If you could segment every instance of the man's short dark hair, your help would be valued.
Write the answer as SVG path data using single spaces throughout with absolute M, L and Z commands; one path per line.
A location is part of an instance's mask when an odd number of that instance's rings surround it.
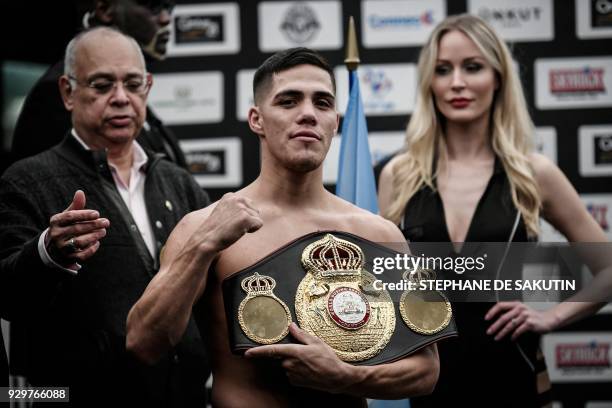
M 300 65 L 312 65 L 320 68 L 326 71 L 329 75 L 331 80 L 334 94 L 336 90 L 336 85 L 333 71 L 326 60 L 319 54 L 315 51 L 304 47 L 296 47 L 285 50 L 276 53 L 270 57 L 259 67 L 255 73 L 253 81 L 253 93 L 256 104 L 259 99 L 259 94 L 271 84 L 273 75 L 287 70 Z

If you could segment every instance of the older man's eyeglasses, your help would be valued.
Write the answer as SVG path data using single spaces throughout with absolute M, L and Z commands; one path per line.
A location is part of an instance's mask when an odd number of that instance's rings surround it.
M 99 95 L 107 95 L 116 91 L 119 82 L 121 82 L 124 90 L 131 94 L 142 96 L 148 91 L 151 83 L 146 77 L 135 77 L 123 80 L 123 81 L 112 80 L 105 78 L 97 78 L 87 82 L 79 81 L 75 76 L 67 76 L 71 81 L 79 85 L 89 88 Z

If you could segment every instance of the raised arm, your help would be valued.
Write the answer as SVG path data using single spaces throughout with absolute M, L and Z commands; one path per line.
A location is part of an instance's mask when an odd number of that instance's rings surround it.
M 170 236 L 162 253 L 160 270 L 152 280 L 141 297 L 128 313 L 126 348 L 140 359 L 152 364 L 164 353 L 179 342 L 187 325 L 192 308 L 204 291 L 210 266 L 220 252 L 235 242 L 246 233 L 258 230 L 262 225 L 262 221 L 252 203 L 249 199 L 231 193 L 223 196 L 220 201 L 204 209 L 187 215 L 177 226 Z

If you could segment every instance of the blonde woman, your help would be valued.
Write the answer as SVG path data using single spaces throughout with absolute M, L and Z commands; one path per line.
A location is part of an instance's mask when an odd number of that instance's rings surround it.
M 529 140 L 534 127 L 527 111 L 522 89 L 508 48 L 495 32 L 480 18 L 466 14 L 449 17 L 438 25 L 423 48 L 418 62 L 419 86 L 416 107 L 408 126 L 405 150 L 384 166 L 379 183 L 379 203 L 382 215 L 400 225 L 407 240 L 426 242 L 488 242 L 525 241 L 537 239 L 540 216 L 549 221 L 571 241 L 606 242 L 604 233 L 588 213 L 574 189 L 560 170 L 544 156 L 531 152 Z M 549 383 L 544 362 L 539 350 L 537 333 L 545 333 L 596 311 L 602 305 L 591 303 L 562 303 L 546 311 L 537 311 L 520 302 L 500 302 L 496 304 L 457 303 L 453 304 L 460 337 L 439 344 L 441 368 L 440 378 L 433 395 L 413 402 L 413 406 L 462 406 L 462 400 L 470 406 L 544 406 L 550 401 Z

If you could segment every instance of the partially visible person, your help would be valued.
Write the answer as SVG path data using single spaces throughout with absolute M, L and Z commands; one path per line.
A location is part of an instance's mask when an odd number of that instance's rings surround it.
M 6 352 L 4 346 L 3 334 L 0 329 L 0 387 L 4 387 L 8 386 L 9 382 L 9 376 L 8 361 Z
M 325 190 L 322 179 L 322 164 L 338 126 L 339 116 L 335 109 L 335 83 L 331 67 L 316 53 L 303 47 L 279 52 L 264 62 L 255 74 L 253 83 L 255 104 L 249 111 L 249 126 L 260 140 L 262 164 L 258 178 L 245 188 L 185 217 L 173 232 L 167 244 L 161 269 L 129 314 L 127 347 L 145 361 L 155 361 L 159 354 L 181 337 L 193 307 L 200 328 L 209 338 L 213 371 L 212 404 L 221 407 L 314 407 L 319 406 L 366 407 L 365 397 L 399 398 L 429 393 L 437 379 L 438 365 L 435 343 L 424 347 L 409 356 L 390 363 L 371 366 L 355 366 L 340 360 L 332 348 L 322 340 L 291 324 L 289 331 L 298 344 L 273 344 L 252 348 L 242 357 L 231 353 L 227 327 L 238 323 L 226 318 L 221 284 L 225 279 L 262 259 L 287 244 L 310 233 L 324 230 L 345 231 L 375 242 L 399 242 L 403 235 L 389 222 L 341 199 Z M 304 276 L 300 263 L 284 260 L 283 274 Z
M 27 96 L 19 116 L 13 133 L 12 154 L 16 160 L 37 154 L 59 143 L 71 127 L 70 114 L 65 110 L 57 84 L 64 70 L 63 59 L 50 67 L 37 82 Z M 112 26 L 137 40 L 149 62 L 165 58 L 174 1 L 164 0 L 94 0 L 92 4 L 92 10 L 83 16 L 83 28 L 102 26 Z M 186 167 L 185 158 L 173 133 L 163 124 L 150 107 L 147 107 L 147 116 L 137 140 L 144 147 L 154 152 L 164 154 L 166 158 L 182 167 Z
M 419 86 L 416 107 L 408 125 L 405 149 L 385 166 L 381 174 L 379 189 L 380 213 L 402 228 L 405 238 L 413 242 L 517 242 L 534 240 L 538 237 L 540 216 L 547 220 L 573 242 L 606 242 L 604 233 L 586 210 L 575 190 L 558 167 L 545 157 L 530 150 L 530 139 L 534 129 L 528 113 L 522 89 L 507 46 L 491 27 L 478 17 L 466 14 L 448 17 L 435 28 L 421 52 L 418 64 Z M 550 403 L 550 383 L 539 344 L 539 336 L 597 311 L 604 303 L 563 302 L 545 311 L 538 311 L 521 302 L 477 303 L 453 303 L 459 337 L 440 344 L 440 378 L 432 395 L 411 400 L 413 407 L 469 406 L 474 407 L 535 407 Z M 591 269 L 596 272 L 604 269 L 603 259 L 591 259 Z M 594 285 L 598 285 L 604 273 L 596 275 Z
M 152 85 L 152 76 L 146 70 L 144 58 L 138 44 L 131 38 L 111 28 L 99 27 L 80 33 L 67 46 L 65 69 L 59 84 L 65 107 L 70 111 L 73 127 L 60 144 L 49 150 L 16 163 L 5 172 L 0 181 L 0 308 L 1 316 L 26 328 L 26 373 L 29 383 L 38 386 L 69 386 L 72 406 L 129 406 L 202 407 L 205 403 L 205 382 L 208 375 L 208 363 L 200 335 L 187 315 L 187 329 L 175 347 L 162 355 L 158 363 L 150 367 L 139 364 L 125 350 L 126 318 L 129 310 L 158 270 L 160 251 L 172 229 L 184 215 L 207 205 L 210 200 L 187 171 L 145 149 L 135 140 L 145 120 L 147 95 Z

